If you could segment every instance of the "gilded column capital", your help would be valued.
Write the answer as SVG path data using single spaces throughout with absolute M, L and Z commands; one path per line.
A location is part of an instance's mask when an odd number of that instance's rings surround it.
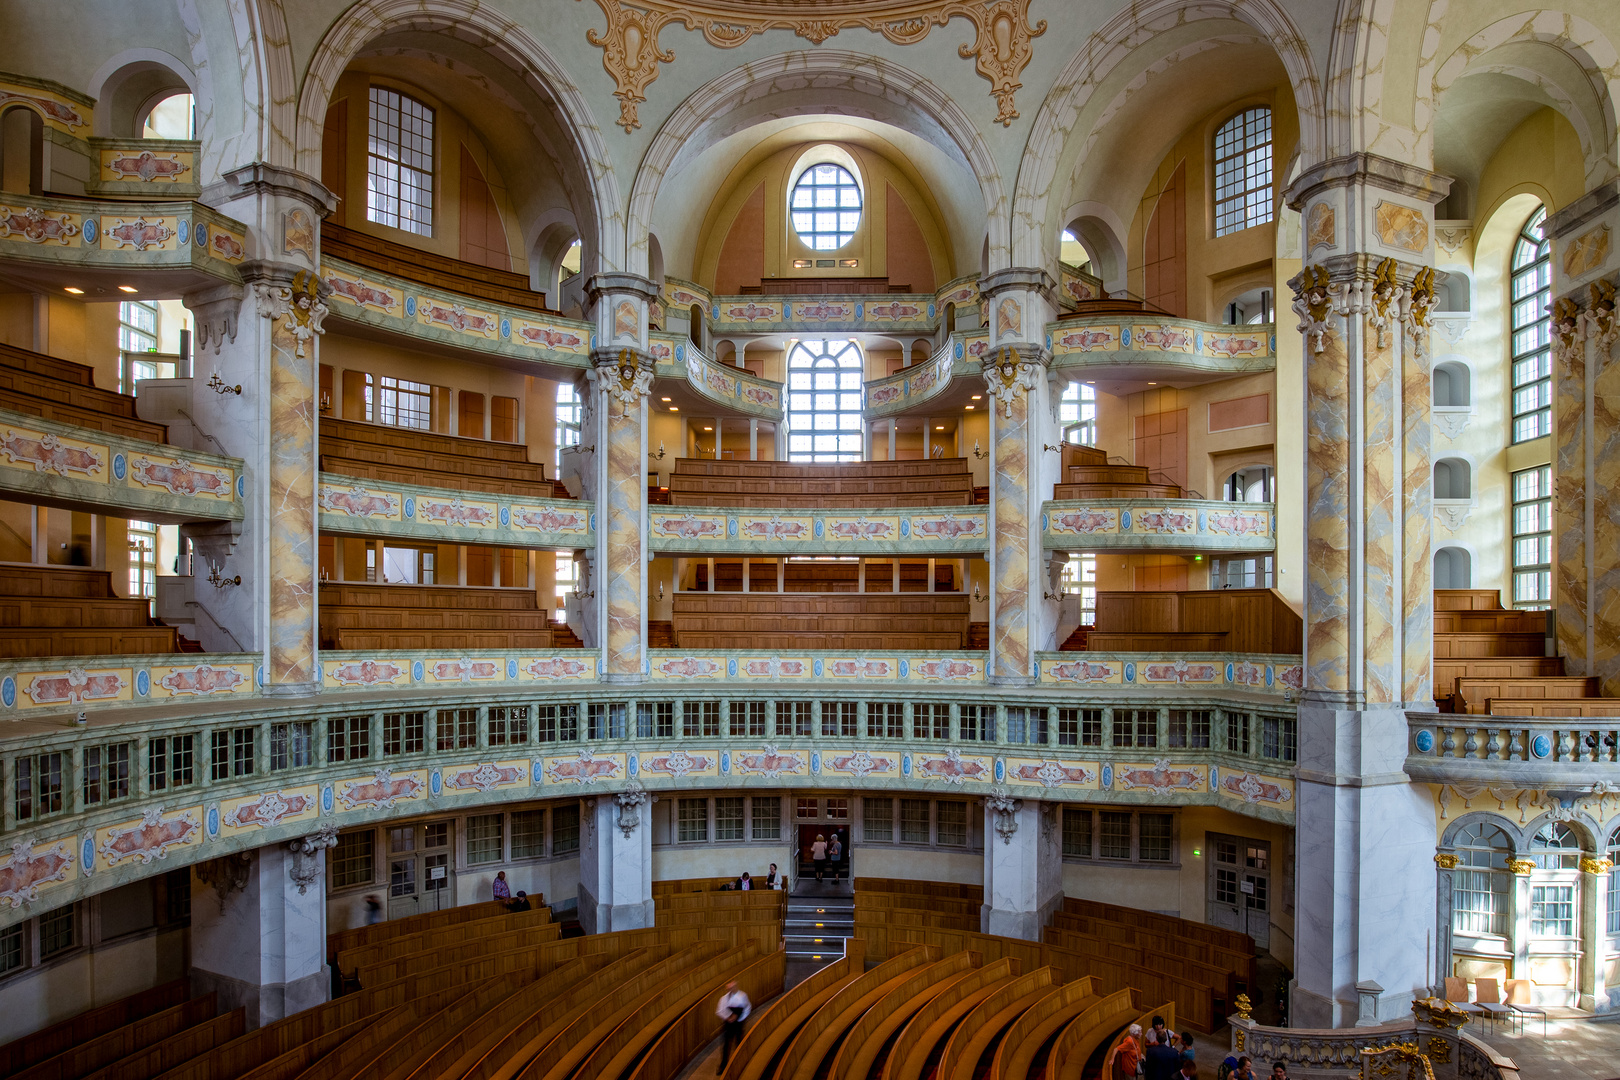
M 1584 855 L 1579 862 L 1579 869 L 1584 873 L 1596 876 L 1607 874 L 1615 866 L 1610 858 L 1596 858 Z
M 1451 853 L 1437 853 L 1434 857 L 1434 861 L 1439 868 L 1443 870 L 1453 870 L 1460 864 L 1461 860 L 1458 855 Z
M 587 378 L 594 382 L 601 393 L 617 401 L 627 410 L 634 408 L 648 395 L 655 376 L 653 358 L 637 350 L 625 348 L 618 350 L 595 350 L 592 355 L 594 367 L 587 373 Z M 623 419 L 626 413 L 621 413 L 616 419 Z
M 1534 861 L 1526 859 L 1510 859 L 1507 863 L 1507 869 L 1516 876 L 1529 876 L 1536 868 Z

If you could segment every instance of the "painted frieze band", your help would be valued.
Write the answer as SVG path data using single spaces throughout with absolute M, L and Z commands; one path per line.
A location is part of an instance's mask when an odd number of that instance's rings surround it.
M 595 543 L 594 504 L 575 500 L 518 498 L 383 482 L 322 472 L 319 485 L 320 529 L 325 533 L 389 536 L 456 543 L 473 542 L 515 547 L 590 549 Z
M 653 552 L 743 555 L 844 554 L 896 554 L 920 557 L 982 553 L 988 548 L 988 511 L 981 506 L 951 508 L 854 510 L 841 513 L 797 510 L 661 507 L 649 508 L 648 536 Z
M 1182 549 L 1206 552 L 1261 552 L 1275 549 L 1275 507 L 1269 503 L 1240 503 L 1191 499 L 1157 500 L 1108 499 L 1087 501 L 1050 501 L 1043 504 L 1041 517 L 1042 547 L 1048 550 L 1146 549 Z

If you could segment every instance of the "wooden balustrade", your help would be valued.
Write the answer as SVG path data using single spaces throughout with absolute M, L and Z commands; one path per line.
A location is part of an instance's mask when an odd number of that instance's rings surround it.
M 120 598 L 112 588 L 110 572 L 73 567 L 0 566 L 0 657 L 111 655 L 131 653 L 173 653 L 179 642 L 175 629 L 153 623 L 147 598 Z
M 94 371 L 91 367 L 0 343 L 0 408 L 108 433 L 160 444 L 168 443 L 167 425 L 140 420 L 135 397 L 95 387 Z
M 973 503 L 973 480 L 965 458 L 943 458 L 918 461 L 872 461 L 821 465 L 771 461 L 741 461 L 682 458 L 677 461 L 669 479 L 670 503 L 677 506 L 720 506 L 746 508 L 778 508 L 811 507 L 862 509 L 969 505 Z
M 1273 589 L 1224 589 L 1176 592 L 1097 592 L 1095 624 L 1087 636 L 1087 648 L 1092 651 L 1219 651 L 1252 654 L 1298 654 L 1303 648 L 1303 619 Z
M 673 627 L 677 649 L 884 649 L 958 650 L 963 647 L 969 611 L 969 598 L 960 594 L 857 595 L 839 594 L 753 594 L 681 592 L 673 596 Z

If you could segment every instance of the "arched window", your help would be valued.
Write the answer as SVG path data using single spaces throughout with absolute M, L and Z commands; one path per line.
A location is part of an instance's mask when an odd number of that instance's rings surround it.
M 1471 589 L 1471 557 L 1466 549 L 1455 547 L 1442 547 L 1435 552 L 1433 567 L 1433 589 Z
M 1467 462 L 1456 458 L 1447 458 L 1437 461 L 1434 467 L 1434 475 L 1433 498 L 1438 499 L 1467 499 L 1471 497 L 1471 469 Z
M 1065 442 L 1095 446 L 1097 433 L 1097 406 L 1096 391 L 1094 385 L 1077 382 L 1069 382 L 1061 397 L 1059 407 L 1059 418 Z
M 1620 934 L 1620 828 L 1616 828 L 1609 836 L 1607 844 L 1607 857 L 1612 864 L 1607 876 L 1606 886 L 1607 894 L 1607 934 Z
M 420 235 L 432 236 L 434 160 L 434 109 L 408 96 L 379 86 L 371 86 L 368 135 L 367 220 Z
M 1433 374 L 1433 406 L 1438 407 L 1467 407 L 1471 405 L 1471 373 L 1467 365 L 1454 361 L 1448 361 L 1436 364 Z
M 791 195 L 791 219 L 797 235 L 808 247 L 820 251 L 834 251 L 851 241 L 860 222 L 863 204 L 861 190 L 853 175 L 842 166 L 827 161 L 807 168 L 800 175 Z
M 195 104 L 193 95 L 186 93 L 178 93 L 163 99 L 151 108 L 142 125 L 141 138 L 186 140 L 195 138 Z
M 796 342 L 788 358 L 788 390 L 789 460 L 796 462 L 829 462 L 862 460 L 862 357 L 855 343 L 842 340 Z
M 1507 863 L 1512 853 L 1512 845 L 1506 833 L 1496 826 L 1482 822 L 1463 828 L 1456 838 L 1454 850 L 1460 862 L 1453 872 L 1453 928 L 1456 933 L 1505 937 L 1509 934 L 1509 897 L 1512 875 L 1508 872 Z
M 1215 235 L 1220 236 L 1270 222 L 1273 218 L 1272 153 L 1272 116 L 1269 108 L 1257 107 L 1240 112 L 1220 128 L 1215 136 Z
M 1275 502 L 1275 479 L 1271 469 L 1265 466 L 1250 466 L 1233 472 L 1222 485 L 1222 497 L 1225 501 L 1248 502 Z
M 1550 823 L 1538 831 L 1531 843 L 1531 857 L 1539 869 L 1578 869 L 1581 855 L 1581 843 L 1579 837 L 1563 823 Z
M 1513 442 L 1519 442 L 1547 435 L 1551 432 L 1550 273 L 1550 243 L 1542 236 L 1546 210 L 1540 206 L 1527 220 L 1516 243 L 1512 261 L 1511 296 L 1511 335 Z

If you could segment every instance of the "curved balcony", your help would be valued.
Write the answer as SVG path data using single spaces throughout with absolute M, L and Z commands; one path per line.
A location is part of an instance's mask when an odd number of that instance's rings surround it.
M 318 486 L 319 528 L 322 533 L 393 538 L 439 543 L 474 544 L 555 549 L 581 549 L 595 546 L 595 516 L 593 503 L 571 500 L 522 499 L 491 494 L 486 497 L 460 490 L 390 483 L 322 471 Z
M 655 332 L 649 335 L 649 347 L 655 361 L 657 378 L 685 381 L 702 402 L 745 416 L 780 421 L 783 415 L 782 384 L 754 375 L 747 370 L 717 363 L 683 336 Z
M 1224 728 L 1236 715 L 1249 722 L 1286 723 L 1286 711 L 1235 700 L 1208 700 L 1219 709 L 1184 736 L 1194 697 L 1134 700 L 1120 737 L 1111 704 L 1100 700 L 1088 715 L 1057 713 L 1073 697 L 1038 688 L 1004 695 L 1003 707 L 969 715 L 960 705 L 964 688 L 856 675 L 838 683 L 780 675 L 759 685 L 733 680 L 712 688 L 681 679 L 628 688 L 577 684 L 475 687 L 482 674 L 463 665 L 460 678 L 425 675 L 399 695 L 364 692 L 304 701 L 248 700 L 240 692 L 213 709 L 168 687 L 162 703 L 93 710 L 87 724 L 32 717 L 15 729 L 8 753 L 31 758 L 41 777 L 60 776 L 55 804 L 47 783 L 21 798 L 9 762 L 4 803 L 8 854 L 0 855 L 0 895 L 13 901 L 0 915 L 0 927 L 27 918 L 36 899 L 51 907 L 149 875 L 157 858 L 168 869 L 306 835 L 323 824 L 345 828 L 397 818 L 546 798 L 589 796 L 634 780 L 657 792 L 711 789 L 944 791 L 988 796 L 1000 784 L 1022 797 L 1093 804 L 1215 806 L 1276 823 L 1292 824 L 1294 799 L 1291 762 L 1266 757 L 1261 739 L 1237 743 Z M 87 751 L 127 761 L 127 788 L 86 785 Z M 504 714 L 500 736 L 492 740 L 487 711 L 526 706 L 520 729 Z M 217 657 L 222 669 L 251 680 L 253 657 Z M 682 704 L 701 693 L 717 706 L 692 720 Z M 860 703 L 889 701 L 904 686 L 903 710 L 878 712 Z M 912 704 L 944 708 L 922 724 Z M 214 758 L 215 735 L 233 752 Z M 1027 709 L 1048 709 L 1044 726 Z M 766 714 L 743 706 L 764 701 Z
M 1194 499 L 1098 499 L 1083 501 L 1048 501 L 1041 508 L 1041 543 L 1044 550 L 1169 550 L 1207 552 L 1261 553 L 1275 550 L 1275 506 L 1270 503 L 1242 503 Z
M 1275 370 L 1276 360 L 1276 325 L 1233 326 L 1212 324 L 1146 312 L 1121 312 L 1086 314 L 1082 311 L 1046 325 L 1046 342 L 1054 369 L 1073 372 L 1086 379 L 1155 380 L 1183 385 Z
M 896 555 L 914 558 L 947 557 L 984 553 L 989 547 L 988 509 L 981 507 L 865 509 L 845 512 L 793 508 L 769 509 L 713 507 L 649 507 L 649 549 L 660 554 L 702 554 L 714 556 Z

